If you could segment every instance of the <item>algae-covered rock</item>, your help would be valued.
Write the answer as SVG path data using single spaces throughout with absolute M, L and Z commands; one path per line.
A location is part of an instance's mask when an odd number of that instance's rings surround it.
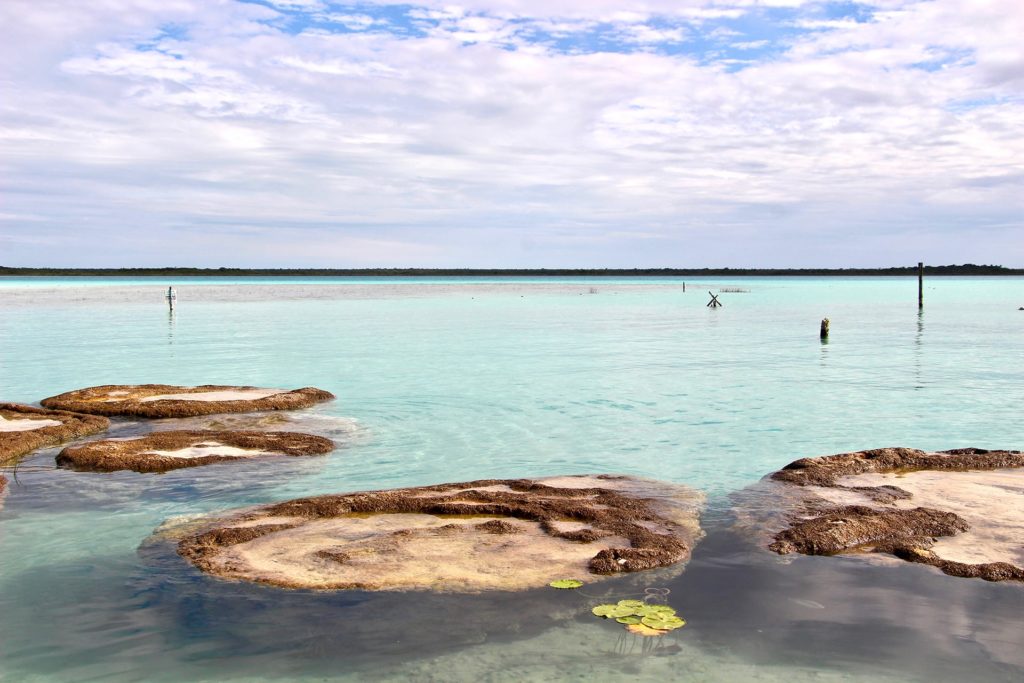
M 109 420 L 100 416 L 75 413 L 61 410 L 49 410 L 16 403 L 0 403 L 0 464 L 10 462 L 36 449 L 60 444 L 81 437 L 101 432 L 109 427 Z
M 312 387 L 293 390 L 221 385 L 179 386 L 155 384 L 138 385 L 105 385 L 75 390 L 44 399 L 41 403 L 44 407 L 101 415 L 147 417 L 151 418 L 186 417 L 211 414 L 300 409 L 335 398 L 332 393 Z
M 256 457 L 279 455 L 292 456 L 323 455 L 333 450 L 335 444 L 328 438 L 294 432 L 220 431 L 196 430 L 155 432 L 139 438 L 96 441 L 64 449 L 55 459 L 59 466 L 84 471 L 111 472 L 121 470 L 133 470 L 137 472 L 159 472 L 224 462 L 237 462 Z
M 1024 580 L 1024 505 L 1024 452 L 964 448 L 932 453 L 908 448 L 885 448 L 814 458 L 803 458 L 770 475 L 759 488 L 761 518 L 771 536 L 767 546 L 775 552 L 826 555 L 845 553 L 883 553 L 911 562 L 931 565 L 950 575 L 991 580 Z M 737 513 L 740 519 L 754 508 L 748 495 L 746 508 Z M 764 513 L 773 509 L 780 512 L 774 515 Z
M 178 552 L 201 570 L 218 576 L 297 588 L 473 592 L 486 589 L 518 590 L 546 586 L 557 576 L 586 576 L 590 582 L 607 575 L 683 563 L 701 535 L 699 516 L 704 496 L 686 487 L 658 481 L 619 476 L 597 475 L 540 479 L 488 480 L 304 498 L 207 518 L 180 533 Z M 602 559 L 613 550 L 614 566 L 608 569 Z M 633 561 L 639 552 L 643 562 Z

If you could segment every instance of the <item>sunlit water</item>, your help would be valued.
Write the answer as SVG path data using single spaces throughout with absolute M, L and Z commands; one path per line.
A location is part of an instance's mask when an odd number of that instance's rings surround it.
M 1024 448 L 1019 411 L 1024 392 L 1024 278 L 931 278 L 923 314 L 917 308 L 915 279 L 717 278 L 711 283 L 663 279 L 155 279 L 0 279 L 0 401 L 32 402 L 74 388 L 108 383 L 233 384 L 328 388 L 339 400 L 293 415 L 293 428 L 330 435 L 340 447 L 327 457 L 224 464 L 157 475 L 78 473 L 52 469 L 54 448 L 22 460 L 0 515 L 0 681 L 380 680 L 465 681 L 495 680 L 1020 680 L 1024 675 L 1024 586 L 950 578 L 922 565 L 872 565 L 856 558 L 778 558 L 731 532 L 730 496 L 795 458 L 891 445 L 938 449 L 966 446 Z M 593 472 L 629 473 L 686 483 L 709 493 L 705 538 L 682 576 L 656 581 L 689 624 L 651 648 L 588 614 L 607 592 L 622 598 L 642 590 L 644 578 L 573 591 L 538 590 L 523 594 L 444 595 L 290 591 L 205 578 L 175 556 L 170 545 L 146 541 L 167 518 L 313 494 L 476 479 Z M 118 435 L 145 432 L 150 423 L 116 421 Z M 707 309 L 708 292 L 723 289 L 723 309 Z M 833 321 L 829 343 L 818 341 L 819 320 Z M 170 284 L 179 291 L 172 315 L 162 295 Z

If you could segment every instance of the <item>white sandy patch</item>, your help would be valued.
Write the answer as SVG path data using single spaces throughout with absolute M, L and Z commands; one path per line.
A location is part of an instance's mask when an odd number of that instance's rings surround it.
M 60 421 L 49 419 L 16 419 L 10 420 L 0 416 L 0 432 L 15 432 L 30 431 L 52 426 L 58 426 L 62 424 Z
M 932 550 L 943 559 L 972 564 L 1002 561 L 1024 567 L 1024 469 L 1001 470 L 960 472 L 920 471 L 903 474 L 868 474 L 842 478 L 839 483 L 844 485 L 867 486 L 894 485 L 912 494 L 911 499 L 898 501 L 892 506 L 902 509 L 929 507 L 952 512 L 964 518 L 970 525 L 969 531 L 950 537 L 939 538 Z
M 272 454 L 266 451 L 245 449 L 228 446 L 215 442 L 205 442 L 188 447 L 169 451 L 157 450 L 147 451 L 142 454 L 167 457 L 188 459 L 212 456 L 235 457 L 252 457 Z
M 129 396 L 130 392 L 126 390 L 109 391 L 103 398 L 97 399 L 100 402 L 112 402 L 124 400 L 124 397 Z
M 289 392 L 284 389 L 252 389 L 250 390 L 230 390 L 190 393 L 176 393 L 155 395 L 140 399 L 140 402 L 150 402 L 162 400 L 175 400 L 198 401 L 217 402 L 243 400 L 256 400 L 275 395 Z

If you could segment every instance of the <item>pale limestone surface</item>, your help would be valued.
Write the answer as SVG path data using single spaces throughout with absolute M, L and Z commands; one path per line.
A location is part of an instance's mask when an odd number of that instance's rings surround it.
M 141 454 L 177 458 L 190 459 L 210 456 L 233 457 L 254 457 L 274 454 L 267 451 L 237 448 L 211 441 L 197 444 L 190 447 L 173 450 L 153 450 L 147 451 Z
M 626 539 L 611 537 L 589 544 L 571 543 L 550 536 L 541 531 L 537 523 L 519 520 L 504 520 L 517 528 L 519 533 L 498 535 L 477 531 L 472 527 L 495 517 L 448 518 L 419 514 L 387 514 L 312 521 L 286 533 L 271 534 L 228 549 L 216 561 L 224 568 L 241 564 L 250 573 L 272 582 L 293 583 L 312 588 L 328 587 L 336 582 L 339 570 L 354 577 L 363 576 L 370 587 L 383 580 L 392 585 L 428 590 L 469 591 L 481 589 L 516 590 L 528 585 L 539 586 L 562 576 L 587 576 L 587 561 L 599 550 L 622 545 Z M 316 558 L 317 551 L 337 548 L 347 556 L 343 566 L 332 560 Z M 379 543 L 380 536 L 402 533 L 383 545 Z
M 59 421 L 50 419 L 7 419 L 0 415 L 0 432 L 11 432 L 30 431 L 46 427 L 57 426 L 63 424 Z
M 282 389 L 247 389 L 245 390 L 231 390 L 189 393 L 175 393 L 150 396 L 140 399 L 139 402 L 143 403 L 164 400 L 207 401 L 212 402 L 244 400 L 256 400 L 282 393 L 286 393 L 290 390 Z M 111 392 L 108 396 L 123 395 L 128 392 Z

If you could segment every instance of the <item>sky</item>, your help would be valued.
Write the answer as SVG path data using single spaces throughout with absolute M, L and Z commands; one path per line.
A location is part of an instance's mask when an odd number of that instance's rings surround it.
M 430 0 L 346 2 L 323 0 L 2 0 L 0 21 L 0 265 L 70 267 L 179 266 L 218 267 L 860 267 L 967 262 L 1024 267 L 1024 3 L 1020 0 L 632 0 Z

